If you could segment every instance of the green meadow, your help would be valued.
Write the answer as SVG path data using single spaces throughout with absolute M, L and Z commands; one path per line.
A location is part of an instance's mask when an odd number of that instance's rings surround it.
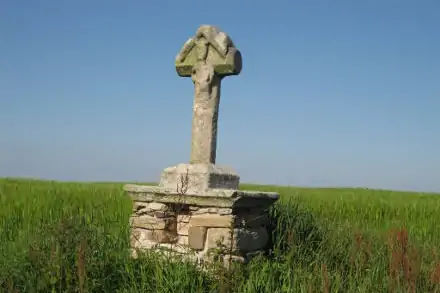
M 122 190 L 123 183 L 74 183 L 4 178 L 0 180 L 0 292 L 440 292 L 440 195 L 434 194 L 348 188 L 305 188 L 251 185 L 242 185 L 242 189 L 249 189 L 280 192 L 281 198 L 271 210 L 272 241 L 266 255 L 260 255 L 246 265 L 234 264 L 229 270 L 217 263 L 201 268 L 178 257 L 167 257 L 162 252 L 140 254 L 137 259 L 131 258 L 129 248 L 129 218 L 131 211 L 131 201 Z

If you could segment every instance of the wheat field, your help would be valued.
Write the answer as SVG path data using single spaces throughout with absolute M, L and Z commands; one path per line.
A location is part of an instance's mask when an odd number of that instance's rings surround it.
M 202 269 L 183 259 L 162 257 L 157 253 L 145 253 L 134 259 L 129 256 L 129 218 L 131 211 L 131 201 L 122 191 L 122 183 L 82 183 L 3 178 L 0 182 L 0 292 L 440 292 L 440 198 L 438 194 L 419 193 L 349 188 L 307 188 L 249 185 L 240 188 L 280 192 L 281 198 L 271 210 L 272 241 L 267 254 L 255 258 L 247 265 L 236 264 L 229 269 L 215 263 Z

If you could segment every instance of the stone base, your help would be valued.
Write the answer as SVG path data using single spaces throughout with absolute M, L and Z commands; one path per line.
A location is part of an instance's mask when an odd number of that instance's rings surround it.
M 234 189 L 220 189 L 206 188 L 202 193 L 200 188 L 195 190 L 188 188 L 184 194 L 176 188 L 172 188 L 169 178 L 180 173 L 179 165 L 174 169 L 166 170 L 162 178 L 168 178 L 161 181 L 161 186 L 125 185 L 124 189 L 133 199 L 133 214 L 130 221 L 132 229 L 131 244 L 133 249 L 169 249 L 180 254 L 185 254 L 200 262 L 211 260 L 216 257 L 220 257 L 225 261 L 235 261 L 246 262 L 255 254 L 265 249 L 269 241 L 268 220 L 268 209 L 271 204 L 278 199 L 278 194 L 269 192 L 245 191 Z M 205 177 L 201 176 L 200 181 L 209 185 L 211 181 L 204 181 Z M 198 170 L 199 166 L 194 166 L 188 170 Z M 213 168 L 213 172 L 219 169 Z
M 159 186 L 168 189 L 175 190 L 181 193 L 187 193 L 202 194 L 209 189 L 238 189 L 239 181 L 239 176 L 231 169 L 227 167 L 222 167 L 212 164 L 178 164 L 178 165 L 167 168 L 162 172 L 161 178 Z

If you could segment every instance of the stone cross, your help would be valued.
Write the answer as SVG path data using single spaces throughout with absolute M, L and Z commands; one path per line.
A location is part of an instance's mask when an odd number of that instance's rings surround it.
M 203 25 L 197 31 L 195 36 L 187 41 L 177 56 L 175 63 L 177 72 L 180 76 L 187 77 L 191 76 L 195 88 L 193 110 L 191 152 L 190 163 L 193 164 L 215 164 L 216 155 L 217 125 L 220 96 L 221 79 L 225 76 L 239 74 L 242 66 L 241 54 L 234 46 L 228 35 L 213 26 Z
M 218 110 L 220 98 L 220 86 L 223 76 L 240 74 L 242 64 L 240 52 L 235 48 L 230 38 L 218 29 L 211 26 L 201 26 L 194 37 L 187 41 L 178 55 L 175 63 L 177 72 L 180 76 L 191 77 L 195 88 L 193 110 L 191 159 L 189 164 L 180 164 L 163 169 L 161 176 L 159 186 L 133 185 L 125 185 L 124 189 L 133 198 L 133 212 L 130 218 L 131 230 L 130 243 L 134 257 L 140 251 L 148 249 L 164 249 L 171 250 L 171 257 L 182 254 L 190 260 L 202 264 L 208 263 L 219 257 L 228 268 L 232 261 L 247 262 L 254 256 L 265 250 L 270 242 L 270 227 L 268 209 L 278 198 L 278 194 L 271 192 L 247 191 L 239 189 L 239 176 L 231 168 L 215 165 Z

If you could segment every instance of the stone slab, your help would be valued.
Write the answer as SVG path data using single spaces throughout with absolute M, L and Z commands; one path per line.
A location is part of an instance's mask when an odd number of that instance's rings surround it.
M 165 230 L 163 229 L 175 230 L 176 219 L 174 218 L 158 218 L 147 215 L 143 215 L 141 216 L 137 216 L 131 217 L 131 225 L 132 227 L 148 229 L 153 230 Z
M 268 232 L 265 227 L 258 227 L 260 228 L 246 229 L 236 229 L 234 232 L 236 244 L 239 250 L 244 252 L 249 251 L 253 251 L 263 249 L 267 245 L 269 238 Z
M 204 249 L 206 234 L 206 227 L 189 227 L 188 236 L 189 247 L 193 249 L 200 250 Z
M 220 249 L 227 249 L 225 250 L 233 249 L 231 241 L 233 236 L 230 228 L 209 228 L 207 232 L 206 241 L 205 251 L 207 251 L 213 249 L 219 248 L 219 242 L 224 247 L 220 247 Z
M 234 222 L 234 217 L 230 215 L 220 215 L 210 214 L 207 214 L 203 215 L 195 215 L 191 217 L 190 222 L 189 221 L 190 226 L 216 227 L 232 227 L 232 226 Z
M 272 192 L 248 191 L 225 189 L 211 189 L 207 190 L 202 194 L 193 194 L 189 193 L 184 195 L 179 194 L 174 190 L 172 190 L 158 186 L 128 184 L 124 186 L 124 190 L 128 192 L 132 199 L 136 201 L 147 202 L 153 202 L 183 204 L 210 207 L 228 208 L 239 207 L 253 207 L 257 208 L 270 206 L 275 201 L 279 198 L 279 194 Z

